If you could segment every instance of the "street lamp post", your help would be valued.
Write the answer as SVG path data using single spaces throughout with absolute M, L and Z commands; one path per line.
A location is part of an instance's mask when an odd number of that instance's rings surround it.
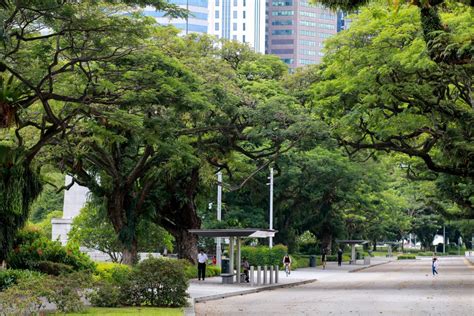
M 273 168 L 270 168 L 270 176 L 268 179 L 270 180 L 269 187 L 270 185 L 270 190 L 269 209 L 269 229 L 273 230 L 273 183 L 274 185 L 273 178 Z M 273 237 L 269 237 L 269 248 L 272 248 L 273 246 Z
M 222 173 L 219 171 L 217 174 L 218 187 L 217 188 L 217 220 L 221 222 L 221 217 L 222 197 Z M 220 266 L 221 264 L 221 238 L 217 236 L 216 245 L 216 257 L 217 265 Z

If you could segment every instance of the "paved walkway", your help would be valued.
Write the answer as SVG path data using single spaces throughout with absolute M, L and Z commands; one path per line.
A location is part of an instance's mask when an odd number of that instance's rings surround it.
M 350 272 L 390 262 L 387 258 L 372 258 L 370 265 L 363 265 L 363 260 L 359 260 L 356 265 L 350 265 L 345 263 L 340 267 L 334 262 L 329 262 L 324 271 L 320 265 L 316 268 L 304 268 L 295 270 L 287 277 L 284 271 L 279 271 L 279 284 L 270 284 L 252 287 L 249 283 L 237 284 L 222 284 L 221 277 L 216 277 L 208 278 L 204 281 L 199 281 L 196 279 L 191 280 L 188 290 L 190 297 L 190 307 L 185 310 L 185 315 L 194 315 L 194 302 L 204 302 L 227 297 L 236 296 L 287 287 L 301 285 L 313 282 L 323 279 L 330 279 L 337 275 L 346 274 Z
M 231 297 L 224 300 L 209 301 L 196 304 L 195 309 L 196 315 L 231 315 L 365 315 L 473 315 L 474 305 L 474 267 L 463 257 L 439 257 L 439 276 L 431 276 L 431 258 L 412 260 L 395 261 L 360 271 L 356 273 L 346 273 L 331 268 L 325 271 L 299 271 L 301 275 L 316 276 L 318 281 L 301 286 L 274 291 Z

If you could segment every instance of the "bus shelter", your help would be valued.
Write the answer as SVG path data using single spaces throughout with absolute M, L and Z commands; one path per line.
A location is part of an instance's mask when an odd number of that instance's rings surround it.
M 359 244 L 363 245 L 364 244 L 368 243 L 368 240 L 336 240 L 336 243 L 343 244 L 347 244 L 351 245 L 351 259 L 350 263 L 352 264 L 356 264 L 356 255 L 355 246 Z
M 191 229 L 187 231 L 194 234 L 198 236 L 206 237 L 221 238 L 229 238 L 229 252 L 230 266 L 231 278 L 234 274 L 234 267 L 237 272 L 236 275 L 236 283 L 240 283 L 241 267 L 241 243 L 243 238 L 265 238 L 274 237 L 277 231 L 268 229 L 244 228 L 240 229 L 237 228 L 233 229 Z M 237 264 L 234 264 L 236 258 Z

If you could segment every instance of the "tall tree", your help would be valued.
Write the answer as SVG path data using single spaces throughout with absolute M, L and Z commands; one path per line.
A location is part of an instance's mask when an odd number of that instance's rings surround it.
M 474 111 L 471 95 L 472 85 L 472 64 L 449 65 L 434 62 L 429 58 L 420 27 L 413 26 L 413 20 L 417 18 L 416 8 L 401 6 L 397 12 L 382 6 L 373 5 L 361 11 L 349 29 L 327 42 L 327 53 L 321 74 L 323 80 L 313 86 L 313 97 L 321 118 L 331 126 L 335 136 L 350 154 L 356 155 L 363 152 L 373 156 L 377 152 L 398 152 L 418 159 L 410 160 L 410 168 L 413 177 L 435 177 L 438 172 L 460 178 L 473 178 L 472 151 Z M 444 20 L 450 24 L 453 34 L 472 34 L 472 20 L 469 13 L 455 8 L 443 15 Z M 425 167 L 433 173 L 427 175 Z

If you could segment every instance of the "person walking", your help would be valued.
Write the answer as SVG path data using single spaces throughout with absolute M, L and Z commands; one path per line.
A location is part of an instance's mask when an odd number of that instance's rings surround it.
M 337 256 L 338 266 L 341 266 L 342 264 L 342 258 L 343 252 L 341 248 L 339 248 L 338 251 Z
M 321 261 L 322 261 L 322 266 L 324 271 L 326 267 L 327 254 L 327 250 L 325 249 L 323 249 Z
M 248 284 L 249 280 L 249 274 L 250 266 L 248 261 L 246 257 L 244 257 L 243 260 L 242 265 L 243 271 L 245 275 L 245 280 Z
M 432 271 L 434 277 L 437 273 L 438 275 L 438 261 L 436 257 L 435 256 L 432 260 Z
M 206 270 L 206 264 L 208 260 L 208 258 L 206 254 L 204 253 L 203 249 L 201 249 L 198 255 L 198 278 L 200 281 L 202 277 L 203 282 L 205 280 Z

